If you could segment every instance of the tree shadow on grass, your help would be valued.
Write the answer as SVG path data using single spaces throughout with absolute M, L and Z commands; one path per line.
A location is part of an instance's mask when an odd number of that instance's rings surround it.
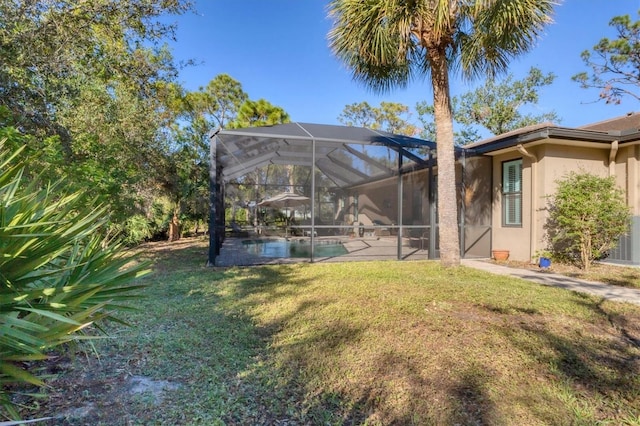
M 184 238 L 173 242 L 166 241 L 147 243 L 141 245 L 125 251 L 125 254 L 137 255 L 140 259 L 152 261 L 153 265 L 153 269 L 159 272 L 169 272 L 180 269 L 202 268 L 206 266 L 206 262 L 208 250 L 208 240 L 201 237 L 195 237 L 191 238 Z
M 200 261 L 202 246 L 186 244 L 160 249 L 144 256 L 153 260 L 152 273 L 141 281 L 148 286 L 143 290 L 144 298 L 131 301 L 138 310 L 118 315 L 133 326 L 123 328 L 118 324 L 107 324 L 105 328 L 113 338 L 96 344 L 100 359 L 92 356 L 65 358 L 66 364 L 51 381 L 47 399 L 40 402 L 39 409 L 24 411 L 26 418 L 52 416 L 57 418 L 44 425 L 118 424 L 214 424 L 226 419 L 240 419 L 235 424 L 274 424 L 282 415 L 282 404 L 271 404 L 272 389 L 269 384 L 270 374 L 260 374 L 257 381 L 245 380 L 256 371 L 260 371 L 269 352 L 269 345 L 276 327 L 259 324 L 249 310 L 250 296 L 258 294 L 271 300 L 286 297 L 285 293 L 278 290 L 278 283 L 287 280 L 299 289 L 305 282 L 292 282 L 288 267 L 281 267 L 278 272 L 268 268 L 205 268 Z M 153 395 L 131 395 L 129 382 L 131 376 L 166 381 L 176 387 L 163 396 L 161 405 L 157 405 Z M 286 314 L 290 317 L 316 307 L 320 304 L 307 300 Z M 241 301 L 234 304 L 229 299 Z
M 329 362 L 340 362 L 345 347 L 356 347 L 368 325 L 357 325 L 339 316 L 333 321 L 316 322 L 311 314 L 333 304 L 335 300 L 319 297 L 306 288 L 315 278 L 297 273 L 310 265 L 280 265 L 243 268 L 205 268 L 183 275 L 182 282 L 167 285 L 167 298 L 174 293 L 201 300 L 195 304 L 199 311 L 213 310 L 218 316 L 209 330 L 216 345 L 222 348 L 216 355 L 221 384 L 225 391 L 218 397 L 227 401 L 220 407 L 214 404 L 206 410 L 229 424 L 272 424 L 283 423 L 314 424 L 495 424 L 497 416 L 488 387 L 491 380 L 485 367 L 471 363 L 456 366 L 440 365 L 443 373 L 425 377 L 419 358 L 383 351 L 376 356 L 373 377 L 366 377 L 367 371 L 350 371 L 325 365 Z M 560 329 L 547 327 L 544 318 L 536 309 L 514 305 L 479 306 L 493 314 L 518 319 L 520 332 L 505 327 L 504 335 L 512 336 L 513 345 L 537 360 L 537 364 L 549 366 L 549 387 L 569 387 L 569 392 L 577 398 L 585 394 L 589 401 L 597 401 L 610 394 L 621 396 L 618 400 L 637 401 L 637 395 L 624 389 L 638 384 L 626 374 L 638 369 L 626 348 L 592 338 L 578 336 Z M 536 418 L 552 422 L 558 420 L 539 406 L 544 403 L 563 404 L 540 395 L 536 400 L 524 401 Z M 575 296 L 599 316 L 622 326 L 624 317 L 610 319 L 591 298 Z M 327 374 L 353 375 L 351 385 L 328 384 L 324 379 Z M 280 310 L 258 320 L 256 312 L 263 312 L 263 305 L 279 306 Z M 634 335 L 627 324 L 620 328 L 620 338 L 628 340 Z M 189 282 L 199 283 L 203 276 L 212 281 L 211 285 L 194 286 Z M 216 393 L 218 388 L 204 387 L 199 394 Z M 566 419 L 575 420 L 571 407 L 566 407 Z M 200 396 L 193 395 L 194 400 L 203 405 Z M 301 317 L 310 323 L 296 323 Z M 289 329 L 297 334 L 284 335 Z
M 386 351 L 378 353 L 372 377 L 365 377 L 367 371 L 348 371 L 322 366 L 322 360 L 340 360 L 345 347 L 357 346 L 362 335 L 367 332 L 367 325 L 356 325 L 345 318 L 324 324 L 322 329 L 311 329 L 302 334 L 291 336 L 278 349 L 270 346 L 273 337 L 298 317 L 332 304 L 332 300 L 308 299 L 263 326 L 265 331 L 266 350 L 262 353 L 261 366 L 245 377 L 245 384 L 258 390 L 254 402 L 269 412 L 272 420 L 314 424 L 492 424 L 501 422 L 490 390 L 492 373 L 478 360 L 455 365 L 441 364 L 442 374 L 424 376 L 420 358 Z M 636 343 L 640 340 L 640 332 L 626 316 L 612 314 L 592 297 L 575 294 L 577 303 L 583 303 L 598 318 L 590 328 L 564 329 L 561 324 L 550 325 L 537 309 L 503 306 L 478 306 L 495 314 L 516 320 L 518 324 L 493 322 L 492 327 L 504 327 L 503 335 L 510 337 L 513 346 L 535 360 L 539 368 L 548 368 L 538 379 L 543 380 L 544 386 L 555 389 L 554 394 L 541 393 L 518 402 L 528 408 L 533 417 L 544 422 L 602 420 L 615 414 L 626 402 L 637 418 L 640 404 Z M 233 296 L 246 302 L 241 309 L 249 309 L 252 303 L 274 302 L 284 298 L 304 295 L 305 280 L 290 282 L 286 277 L 295 275 L 287 267 L 253 269 L 254 276 L 238 282 Z M 350 385 L 326 385 L 322 374 L 353 374 Z M 593 405 L 580 414 L 584 404 Z M 613 396 L 614 403 L 605 402 L 609 396 Z M 555 408 L 542 407 L 548 403 Z
M 242 395 L 251 395 L 249 406 L 257 407 L 269 417 L 249 418 L 244 412 L 234 412 L 223 420 L 232 424 L 272 424 L 292 422 L 296 424 L 387 425 L 460 424 L 497 424 L 495 408 L 489 392 L 490 368 L 475 361 L 453 365 L 461 359 L 452 360 L 436 355 L 441 361 L 438 373 L 430 376 L 425 373 L 423 362 L 431 355 L 428 350 L 418 355 L 404 352 L 394 352 L 394 348 L 381 346 L 369 347 L 361 341 L 366 333 L 370 333 L 369 324 L 353 322 L 336 311 L 336 318 L 319 318 L 311 314 L 328 307 L 330 312 L 336 300 L 312 298 L 305 290 L 306 282 L 292 282 L 292 266 L 251 268 L 251 276 L 237 281 L 228 298 L 241 302 L 234 305 L 243 312 L 248 312 L 259 303 L 279 303 L 290 296 L 299 299 L 294 309 L 290 308 L 266 322 L 262 321 L 258 332 L 264 337 L 266 344 L 257 364 L 242 379 Z M 362 350 L 364 358 L 372 357 L 371 364 L 361 368 L 356 350 Z M 508 311 L 520 315 L 538 312 L 526 310 Z M 418 334 L 423 338 L 428 338 L 427 334 Z
M 238 372 L 234 385 L 229 387 L 229 399 L 243 403 L 232 403 L 226 415 L 220 417 L 226 424 L 317 424 L 336 423 L 336 419 L 341 419 L 339 423 L 343 425 L 340 408 L 348 404 L 339 393 L 318 389 L 310 394 L 308 382 L 313 379 L 313 369 L 307 355 L 309 349 L 326 354 L 337 352 L 344 343 L 356 338 L 361 331 L 347 322 L 337 320 L 328 326 L 321 329 L 310 328 L 303 334 L 288 337 L 276 336 L 292 322 L 332 303 L 331 299 L 307 295 L 305 289 L 314 278 L 308 275 L 303 278 L 296 278 L 293 268 L 308 267 L 304 265 L 279 265 L 226 269 L 222 281 L 228 281 L 223 292 L 201 292 L 202 296 L 211 300 L 221 311 L 250 323 L 254 337 L 259 338 L 259 346 L 250 363 L 246 364 L 244 370 Z M 257 319 L 258 311 L 263 314 L 267 311 L 266 318 Z M 265 306 L 273 306 L 278 308 L 268 310 Z
M 565 407 L 565 420 L 572 423 L 606 421 L 625 421 L 625 409 L 636 419 L 640 416 L 640 358 L 639 354 L 640 330 L 637 324 L 637 316 L 631 323 L 625 315 L 613 314 L 603 307 L 604 299 L 598 300 L 590 296 L 574 293 L 575 301 L 593 312 L 593 320 L 585 320 L 579 325 L 552 323 L 546 321 L 520 322 L 521 333 L 505 329 L 504 334 L 511 337 L 512 343 L 538 362 L 541 367 L 546 367 L 546 384 L 554 390 L 554 403 Z M 531 411 L 537 411 L 541 419 L 546 415 L 537 407 L 531 406 Z M 552 422 L 557 422 L 559 418 L 546 418 Z
M 273 407 L 279 407 L 276 414 L 281 422 L 291 421 L 297 424 L 361 424 L 364 417 L 360 411 L 360 404 L 351 400 L 338 389 L 331 389 L 323 386 L 323 380 L 328 376 L 336 373 L 330 361 L 336 358 L 344 346 L 357 339 L 362 330 L 344 321 L 337 321 L 328 327 L 308 330 L 304 335 L 292 337 L 289 342 L 271 351 L 264 369 L 254 379 L 263 376 L 278 377 L 277 386 L 270 389 L 263 395 L 267 402 L 274 399 L 278 401 L 274 404 L 267 404 Z M 288 401 L 286 405 L 277 403 L 284 400 Z
M 486 366 L 475 363 L 458 363 L 453 360 L 441 360 L 438 369 L 427 374 L 423 370 L 423 364 L 419 358 L 389 353 L 382 356 L 376 361 L 378 382 L 366 390 L 362 407 L 369 413 L 376 413 L 368 420 L 373 420 L 374 424 L 393 425 L 437 425 L 446 424 L 471 425 L 498 424 L 494 412 L 495 408 L 488 393 L 487 383 L 491 372 Z M 382 404 L 381 401 L 394 401 L 393 404 Z
M 301 304 L 300 309 L 279 318 L 278 323 L 270 323 L 269 327 L 273 333 L 294 329 L 297 334 L 278 337 L 279 347 L 272 347 L 262 367 L 246 379 L 250 382 L 263 382 L 265 377 L 278 377 L 261 396 L 261 406 L 269 406 L 281 422 L 291 421 L 298 424 L 385 425 L 464 424 L 495 424 L 494 406 L 488 393 L 488 368 L 473 362 L 460 365 L 449 364 L 457 361 L 443 359 L 440 373 L 430 376 L 425 375 L 422 357 L 429 357 L 428 351 L 420 355 L 394 352 L 393 347 L 367 347 L 364 334 L 370 332 L 367 324 L 358 324 L 339 316 L 329 321 L 310 322 L 310 327 L 301 333 L 300 327 L 286 327 L 290 321 L 296 321 L 296 317 L 331 304 L 331 300 L 320 303 Z M 360 366 L 368 356 L 374 357 L 370 365 Z M 289 401 L 284 412 L 279 401 Z M 271 295 L 270 285 L 260 290 Z M 356 350 L 362 350 L 364 358 L 359 360 Z
M 316 277 L 298 273 L 300 268 L 312 268 L 308 265 L 286 265 L 239 268 L 206 268 L 201 255 L 207 247 L 185 245 L 179 249 L 159 249 L 154 255 L 156 273 L 145 279 L 147 298 L 139 302 L 140 311 L 127 317 L 137 328 L 118 331 L 119 339 L 107 342 L 101 351 L 104 362 L 87 364 L 64 378 L 67 388 L 56 387 L 58 406 L 51 405 L 48 414 L 63 406 L 63 400 L 95 404 L 87 417 L 66 420 L 57 424 L 240 424 L 263 425 L 288 424 L 500 424 L 490 389 L 493 372 L 479 360 L 449 359 L 434 345 L 414 353 L 402 352 L 403 345 L 370 347 L 362 343 L 374 325 L 354 321 L 336 311 L 336 317 L 317 319 L 324 309 L 330 313 L 338 301 L 314 292 L 309 286 Z M 512 344 L 543 365 L 550 365 L 551 386 L 569 386 L 573 395 L 621 395 L 633 404 L 639 402 L 633 390 L 624 391 L 624 386 L 637 386 L 632 373 L 637 373 L 628 340 L 640 338 L 630 317 L 610 314 L 590 298 L 577 296 L 608 327 L 599 338 L 619 330 L 618 339 L 593 339 L 593 333 L 584 331 L 582 336 L 546 326 L 544 317 L 536 310 L 512 305 L 452 306 L 447 310 L 429 310 L 435 315 L 454 318 L 442 323 L 442 330 L 427 326 L 414 334 L 410 327 L 397 332 L 428 341 L 431 333 L 441 333 L 441 339 L 463 349 L 472 344 L 472 332 L 487 327 L 503 327 Z M 135 374 L 179 384 L 179 388 L 166 395 L 162 404 L 127 394 L 126 379 Z M 462 329 L 471 333 L 457 336 L 446 327 L 476 324 Z M 425 370 L 424 363 L 435 355 L 438 369 Z M 537 412 L 537 418 L 550 424 L 556 419 Z M 358 350 L 369 356 L 364 367 L 359 363 Z M 529 338 L 544 342 L 545 352 Z M 540 400 L 531 402 L 530 411 L 535 411 Z M 505 322 L 493 320 L 493 315 L 504 316 Z M 456 318 L 457 312 L 465 312 L 464 318 Z
M 623 275 L 618 278 L 604 277 L 601 279 L 603 283 L 613 285 L 624 287 L 633 288 L 640 288 L 640 278 L 636 275 L 632 274 Z

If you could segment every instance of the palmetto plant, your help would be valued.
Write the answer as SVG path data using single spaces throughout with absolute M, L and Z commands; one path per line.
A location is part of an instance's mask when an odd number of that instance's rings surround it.
M 134 280 L 146 273 L 145 266 L 121 255 L 121 246 L 116 240 L 104 240 L 102 231 L 105 227 L 107 216 L 104 206 L 95 208 L 80 201 L 80 193 L 64 194 L 64 181 L 41 187 L 37 181 L 26 182 L 23 177 L 26 161 L 20 149 L 11 152 L 4 141 L 0 141 L 0 404 L 4 409 L 4 418 L 18 418 L 18 413 L 12 404 L 8 385 L 17 382 L 43 385 L 43 380 L 28 370 L 29 362 L 47 359 L 54 347 L 98 335 L 85 332 L 90 328 L 100 330 L 100 321 L 118 319 L 113 316 L 114 310 L 128 307 L 122 302 L 137 296 L 134 291 L 140 287 Z

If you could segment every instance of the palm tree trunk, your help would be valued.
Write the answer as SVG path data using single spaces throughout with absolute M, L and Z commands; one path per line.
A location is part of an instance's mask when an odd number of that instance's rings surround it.
M 180 203 L 178 200 L 174 209 L 171 221 L 169 223 L 169 236 L 168 240 L 171 242 L 176 241 L 180 239 L 180 224 L 179 220 L 180 208 Z
M 437 160 L 438 217 L 439 221 L 440 245 L 440 257 L 442 265 L 446 267 L 459 266 L 460 258 L 455 162 L 453 120 L 449 88 L 448 64 L 445 54 L 437 49 L 429 49 L 429 59 L 431 66 L 431 73 L 434 101 L 434 115 L 436 128 Z

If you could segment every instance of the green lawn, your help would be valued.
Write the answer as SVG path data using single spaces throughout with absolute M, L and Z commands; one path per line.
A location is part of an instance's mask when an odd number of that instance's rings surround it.
M 125 315 L 134 328 L 113 327 L 114 339 L 99 342 L 100 361 L 82 356 L 70 360 L 68 368 L 52 381 L 49 400 L 42 402 L 37 415 L 59 414 L 74 404 L 89 404 L 93 409 L 84 417 L 68 414 L 64 424 L 231 424 L 235 425 L 452 424 L 546 425 L 551 424 L 640 424 L 640 307 L 603 301 L 596 298 L 465 268 L 444 271 L 436 261 L 305 264 L 223 269 L 205 268 L 206 242 L 193 240 L 173 245 L 152 245 L 144 254 L 156 262 L 138 312 Z M 150 395 L 125 393 L 127 378 L 135 376 L 168 381 L 179 387 L 165 392 L 162 402 Z

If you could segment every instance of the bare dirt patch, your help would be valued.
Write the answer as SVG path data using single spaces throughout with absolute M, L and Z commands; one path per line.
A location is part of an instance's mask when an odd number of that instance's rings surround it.
M 127 357 L 113 357 L 101 360 L 78 353 L 73 359 L 63 358 L 47 367 L 52 376 L 48 382 L 47 398 L 35 401 L 39 405 L 38 418 L 50 416 L 51 420 L 37 424 L 54 425 L 74 425 L 129 424 L 129 420 L 135 419 L 140 420 L 140 413 L 135 411 L 136 403 L 142 401 L 149 405 L 158 405 L 174 391 L 180 388 L 182 384 L 168 380 L 160 380 L 131 373 L 129 366 L 135 359 L 135 355 Z

